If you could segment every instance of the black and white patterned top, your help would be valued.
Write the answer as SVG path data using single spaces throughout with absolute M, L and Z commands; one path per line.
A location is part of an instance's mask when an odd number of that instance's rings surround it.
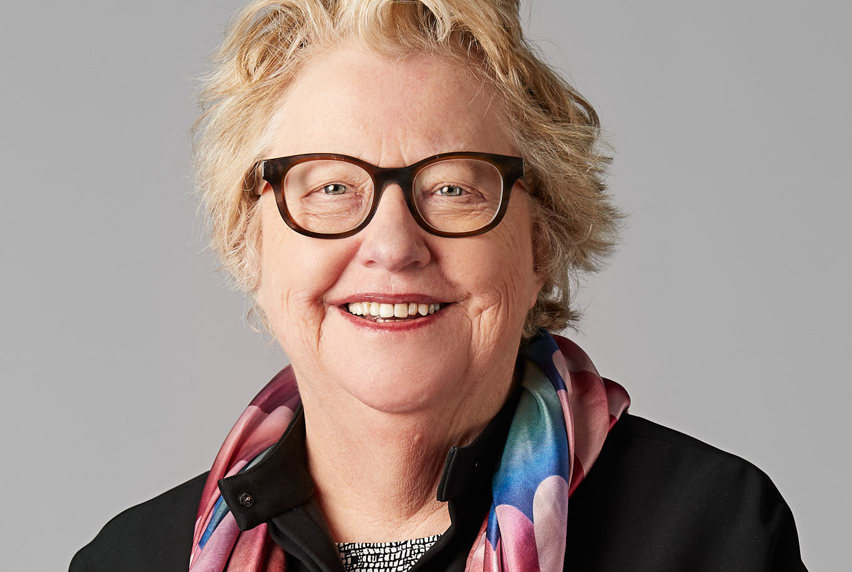
M 439 535 L 429 537 L 400 541 L 380 543 L 337 543 L 337 549 L 346 572 L 370 572 L 374 571 L 393 572 L 404 572 L 410 569 L 440 537 Z

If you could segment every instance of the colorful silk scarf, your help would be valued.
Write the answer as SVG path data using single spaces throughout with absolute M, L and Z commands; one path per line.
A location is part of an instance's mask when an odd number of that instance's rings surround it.
M 499 467 L 492 480 L 493 503 L 467 560 L 467 572 L 492 572 L 561 571 L 565 569 L 568 499 L 599 454 L 609 430 L 629 405 L 629 396 L 619 384 L 600 377 L 586 354 L 573 341 L 543 333 L 521 348 L 521 355 L 527 360 L 519 401 L 510 428 Z M 196 522 L 190 568 L 192 572 L 219 572 L 225 569 L 257 572 L 286 570 L 285 554 L 268 536 L 265 523 L 242 533 L 219 493 L 216 481 L 239 472 L 254 462 L 283 435 L 300 402 L 293 373 L 289 366 L 264 387 L 237 421 L 217 455 L 204 488 Z

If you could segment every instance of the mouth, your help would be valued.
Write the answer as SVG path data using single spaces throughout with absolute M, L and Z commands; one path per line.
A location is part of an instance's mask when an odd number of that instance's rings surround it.
M 439 303 L 420 303 L 412 302 L 390 303 L 383 303 L 368 301 L 361 302 L 351 302 L 344 305 L 344 309 L 350 314 L 377 323 L 402 322 L 422 319 L 434 314 L 444 308 L 447 304 Z

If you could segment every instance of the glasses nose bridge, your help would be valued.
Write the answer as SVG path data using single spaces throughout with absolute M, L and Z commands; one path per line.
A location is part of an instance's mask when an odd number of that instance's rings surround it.
M 381 199 L 385 190 L 389 185 L 396 184 L 400 187 L 407 206 L 412 215 L 417 220 L 418 219 L 413 202 L 413 187 L 414 169 L 410 167 L 388 168 L 375 167 L 371 174 L 374 186 L 374 201 L 373 212 L 377 210 Z
M 376 199 L 378 202 L 387 186 L 396 183 L 401 189 L 407 201 L 413 186 L 413 170 L 408 167 L 402 167 L 400 168 L 377 168 L 371 173 L 375 188 Z

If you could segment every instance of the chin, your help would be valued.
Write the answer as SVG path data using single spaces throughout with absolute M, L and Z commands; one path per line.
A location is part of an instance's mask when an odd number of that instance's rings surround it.
M 436 371 L 433 364 L 427 364 L 408 361 L 403 363 L 394 360 L 377 367 L 375 363 L 359 368 L 347 367 L 345 371 L 336 372 L 338 388 L 348 394 L 358 402 L 373 410 L 391 414 L 409 414 L 432 411 L 443 408 L 451 401 L 461 397 L 458 387 L 460 382 L 460 371 Z

